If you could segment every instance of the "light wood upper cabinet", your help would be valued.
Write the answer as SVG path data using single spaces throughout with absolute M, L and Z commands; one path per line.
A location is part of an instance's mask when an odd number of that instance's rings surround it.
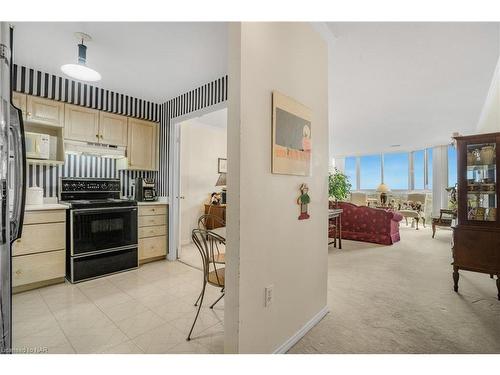
M 39 124 L 57 127 L 64 127 L 64 103 L 53 100 L 28 95 L 26 102 L 26 121 Z
M 113 145 L 123 146 L 127 146 L 128 132 L 128 124 L 127 117 L 106 112 L 100 111 L 99 116 L 99 139 L 101 143 Z
M 157 124 L 152 122 L 129 118 L 128 121 L 128 144 L 127 153 L 128 167 L 129 169 L 152 170 L 156 170 L 157 146 L 157 133 L 158 129 Z
M 15 107 L 19 108 L 22 112 L 24 120 L 26 118 L 27 102 L 27 95 L 16 92 L 12 92 L 12 103 L 13 103 Z
M 65 107 L 65 122 L 64 120 L 65 131 L 64 138 L 80 141 L 91 142 L 99 142 L 99 111 L 79 106 L 66 104 Z

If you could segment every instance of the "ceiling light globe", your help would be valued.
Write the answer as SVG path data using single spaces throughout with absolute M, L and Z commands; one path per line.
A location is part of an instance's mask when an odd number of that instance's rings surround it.
M 80 64 L 66 64 L 61 66 L 61 71 L 65 74 L 70 77 L 78 80 L 83 81 L 93 82 L 100 81 L 102 77 L 98 72 L 84 65 Z

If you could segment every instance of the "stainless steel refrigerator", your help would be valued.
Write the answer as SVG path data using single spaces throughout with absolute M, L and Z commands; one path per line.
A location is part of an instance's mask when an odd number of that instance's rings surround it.
M 6 22 L 0 22 L 0 353 L 12 353 L 12 295 L 11 254 L 12 242 L 21 237 L 23 216 L 25 200 L 25 191 L 26 175 L 25 171 L 26 161 L 22 115 L 21 111 L 13 106 L 11 100 L 12 58 L 13 31 Z

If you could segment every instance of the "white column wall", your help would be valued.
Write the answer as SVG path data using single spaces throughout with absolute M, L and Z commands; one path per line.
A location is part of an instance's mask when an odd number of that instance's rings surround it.
M 225 351 L 229 353 L 268 353 L 284 351 L 327 313 L 327 243 L 328 191 L 327 180 L 329 160 L 328 95 L 328 58 L 327 47 L 318 33 L 305 23 L 234 23 L 229 25 L 229 54 L 228 151 L 228 237 L 226 258 L 225 337 Z M 312 109 L 312 154 L 311 177 L 271 174 L 272 90 L 279 91 Z M 308 183 L 311 200 L 309 207 L 310 219 L 298 221 L 299 207 L 296 203 L 301 183 Z M 265 306 L 265 288 L 273 285 L 274 299 L 270 306 Z
M 432 148 L 433 156 L 432 164 L 433 162 L 432 179 L 433 204 L 432 215 L 435 216 L 439 216 L 440 208 L 447 208 L 448 204 L 448 192 L 445 190 L 448 186 L 448 145 L 443 145 Z

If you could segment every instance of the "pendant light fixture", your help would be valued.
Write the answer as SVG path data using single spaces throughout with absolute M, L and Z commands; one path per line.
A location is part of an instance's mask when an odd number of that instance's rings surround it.
M 66 64 L 61 66 L 61 71 L 68 76 L 75 79 L 82 81 L 96 82 L 101 80 L 101 75 L 96 71 L 90 68 L 86 64 L 86 58 L 87 46 L 83 43 L 93 40 L 89 35 L 84 33 L 79 32 L 74 34 L 80 42 L 81 41 L 78 45 L 78 57 L 77 64 Z

